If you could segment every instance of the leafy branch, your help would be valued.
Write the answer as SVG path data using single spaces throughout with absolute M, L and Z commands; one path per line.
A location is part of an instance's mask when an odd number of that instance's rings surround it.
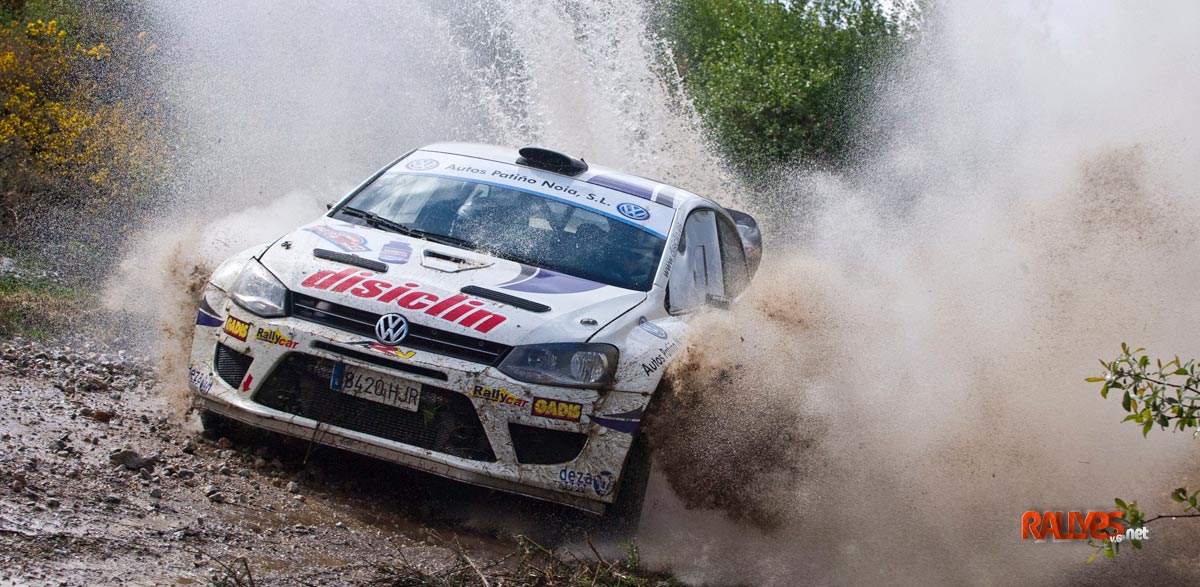
M 1197 372 L 1197 364 L 1194 359 L 1183 363 L 1177 356 L 1164 364 L 1161 359 L 1152 361 L 1143 348 L 1130 351 L 1127 344 L 1122 343 L 1122 354 L 1111 362 L 1100 361 L 1106 372 L 1104 376 L 1087 378 L 1087 382 L 1103 382 L 1100 395 L 1106 399 L 1112 391 L 1122 392 L 1122 408 L 1130 414 L 1122 420 L 1141 424 L 1144 438 L 1156 424 L 1162 429 L 1174 428 L 1179 431 L 1197 428 L 1200 409 L 1200 376 Z
M 1143 347 L 1130 351 L 1128 344 L 1122 343 L 1120 356 L 1110 362 L 1100 361 L 1105 371 L 1104 376 L 1086 378 L 1087 382 L 1102 383 L 1101 396 L 1107 400 L 1111 391 L 1121 392 L 1122 407 L 1128 414 L 1121 422 L 1131 421 L 1142 426 L 1143 438 L 1157 425 L 1160 429 L 1180 431 L 1193 430 L 1193 436 L 1200 434 L 1198 415 L 1200 411 L 1200 376 L 1195 359 L 1184 362 L 1177 356 L 1165 363 L 1160 359 L 1151 359 Z M 1184 514 L 1170 515 L 1160 514 L 1148 519 L 1135 502 L 1127 502 L 1119 498 L 1114 501 L 1128 527 L 1141 528 L 1160 519 L 1193 518 L 1200 517 L 1200 491 L 1191 492 L 1185 487 L 1178 487 L 1171 493 L 1172 501 L 1184 504 Z M 1088 542 L 1098 550 L 1087 561 L 1091 562 L 1102 552 L 1106 558 L 1114 558 L 1122 542 L 1108 541 L 1102 543 Z M 1142 545 L 1140 540 L 1130 540 L 1134 549 L 1140 549 Z

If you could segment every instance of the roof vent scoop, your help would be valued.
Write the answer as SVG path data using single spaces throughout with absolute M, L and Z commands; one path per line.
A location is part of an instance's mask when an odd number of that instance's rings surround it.
M 525 147 L 518 150 L 521 157 L 517 160 L 518 164 L 570 176 L 575 176 L 587 170 L 588 166 L 586 162 L 555 151 L 538 147 Z

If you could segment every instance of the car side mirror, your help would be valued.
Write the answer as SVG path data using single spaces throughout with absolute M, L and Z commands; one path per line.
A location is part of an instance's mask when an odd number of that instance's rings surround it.
M 762 234 L 756 220 L 748 214 L 735 210 L 727 210 L 733 219 L 737 230 L 742 240 L 743 248 L 751 278 L 755 274 L 761 261 L 762 253 Z
M 724 296 L 715 295 L 716 294 L 711 294 L 706 294 L 705 300 L 706 304 L 723 310 L 729 309 L 732 303 L 730 299 Z

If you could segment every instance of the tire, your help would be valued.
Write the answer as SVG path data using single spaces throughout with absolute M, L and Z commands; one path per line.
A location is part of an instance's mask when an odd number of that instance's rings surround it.
M 208 410 L 201 409 L 199 412 L 199 417 L 203 433 L 210 438 L 218 438 L 227 436 L 234 430 L 234 422 L 224 416 Z
M 644 435 L 639 432 L 636 436 L 627 457 L 616 499 L 605 512 L 603 522 L 597 530 L 599 535 L 605 538 L 626 539 L 631 538 L 636 534 L 641 518 L 643 505 L 652 466 L 651 451 Z

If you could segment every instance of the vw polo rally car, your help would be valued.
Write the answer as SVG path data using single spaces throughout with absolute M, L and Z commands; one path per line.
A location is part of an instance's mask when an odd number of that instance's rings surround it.
M 602 513 L 615 502 L 639 511 L 648 469 L 648 454 L 638 427 L 671 359 L 679 352 L 685 313 L 707 305 L 723 305 L 741 293 L 758 265 L 761 243 L 754 219 L 681 189 L 600 167 L 548 150 L 530 147 L 519 150 L 471 144 L 434 144 L 409 153 L 381 170 L 312 223 L 222 262 L 205 287 L 196 321 L 189 378 L 203 422 L 212 427 L 228 419 L 401 464 L 449 478 Z

